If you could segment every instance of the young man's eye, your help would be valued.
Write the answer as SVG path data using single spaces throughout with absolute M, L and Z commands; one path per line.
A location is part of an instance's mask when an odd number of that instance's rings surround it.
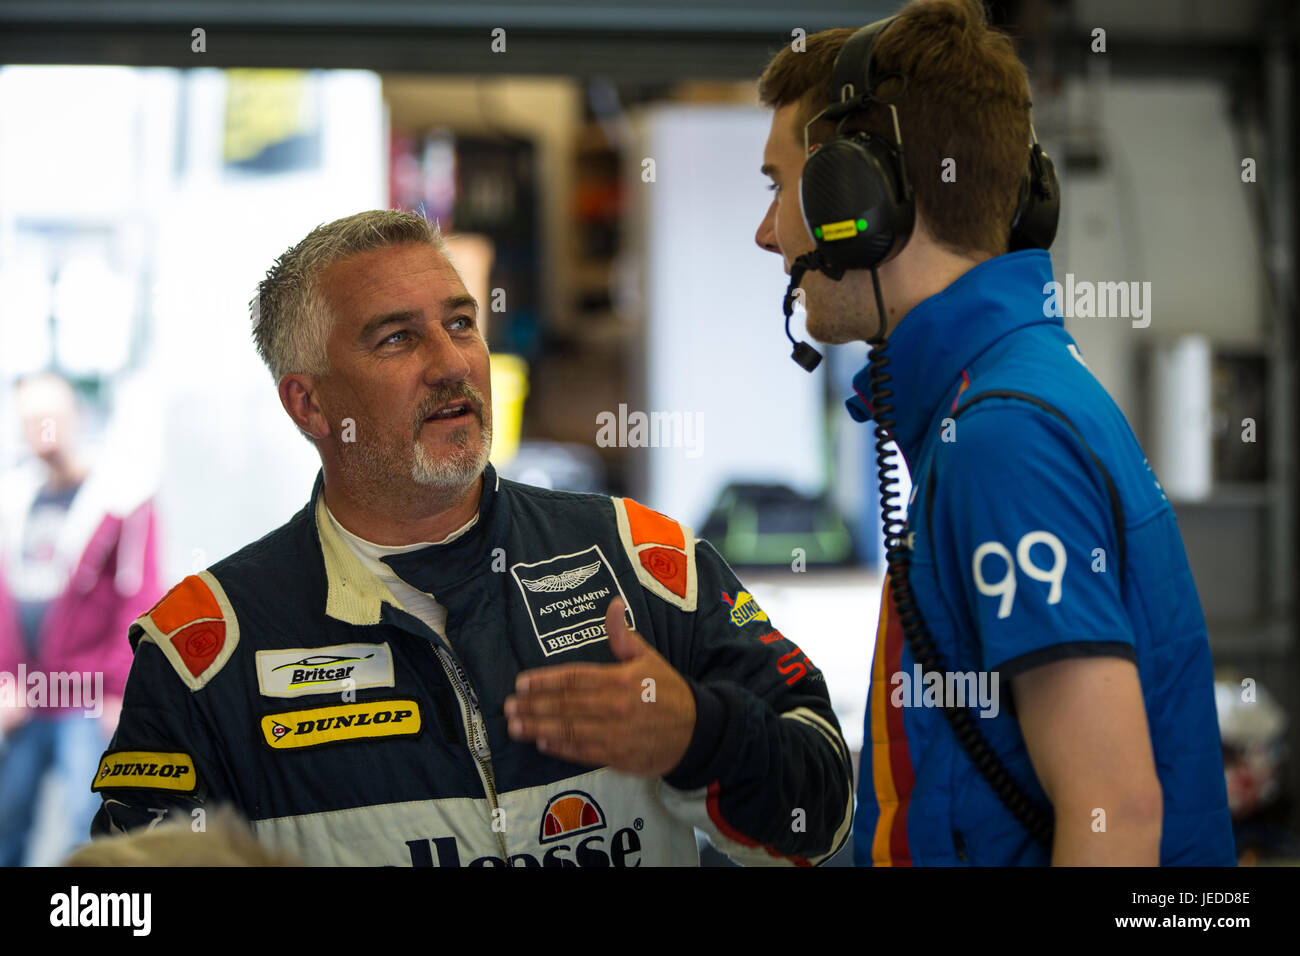
M 774 193 L 780 193 L 780 185 L 776 183 L 771 183 L 767 188 Z

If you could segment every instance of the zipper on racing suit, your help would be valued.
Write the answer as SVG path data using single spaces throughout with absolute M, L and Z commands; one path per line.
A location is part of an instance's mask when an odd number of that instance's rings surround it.
M 490 804 L 494 824 L 499 807 L 487 733 L 477 696 L 464 670 L 452 653 L 432 644 L 427 644 L 441 665 L 455 691 L 461 706 L 462 716 L 466 729 L 466 738 Z M 502 859 L 509 867 L 509 856 L 504 831 L 495 831 L 502 854 Z

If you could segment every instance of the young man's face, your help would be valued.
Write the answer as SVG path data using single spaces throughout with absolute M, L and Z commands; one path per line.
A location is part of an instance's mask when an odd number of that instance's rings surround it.
M 814 249 L 815 243 L 804 222 L 799 197 L 800 181 L 805 159 L 801 126 L 796 134 L 799 105 L 796 101 L 774 110 L 768 138 L 764 149 L 762 172 L 772 178 L 774 197 L 755 235 L 755 240 L 762 249 L 782 255 L 787 275 L 797 257 Z M 823 273 L 808 271 L 802 281 L 807 332 L 820 342 L 839 344 L 867 337 L 862 328 L 864 303 L 856 303 L 849 282 L 829 280 Z M 869 311 L 874 317 L 874 306 Z
M 449 490 L 462 488 L 477 478 L 486 465 L 491 445 L 491 397 L 488 350 L 476 324 L 477 306 L 451 264 L 430 245 L 410 243 L 359 254 L 331 265 L 321 275 L 321 289 L 332 305 L 335 320 L 326 345 L 331 370 L 317 381 L 317 397 L 328 421 L 341 468 L 361 487 L 398 487 L 409 482 Z M 343 419 L 354 421 L 355 440 L 349 442 Z

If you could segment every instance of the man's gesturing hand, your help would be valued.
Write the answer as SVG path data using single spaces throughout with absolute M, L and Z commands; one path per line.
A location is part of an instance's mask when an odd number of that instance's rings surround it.
M 615 598 L 607 610 L 605 623 L 610 649 L 619 662 L 614 664 L 579 663 L 531 670 L 518 674 L 515 693 L 504 702 L 511 738 L 535 740 L 538 750 L 571 762 L 606 767 L 644 776 L 662 776 L 673 770 L 684 756 L 695 729 L 696 712 L 693 694 L 684 679 L 625 622 L 623 599 Z

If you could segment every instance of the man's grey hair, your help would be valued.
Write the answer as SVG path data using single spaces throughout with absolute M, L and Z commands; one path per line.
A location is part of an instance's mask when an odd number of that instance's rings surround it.
M 397 210 L 369 210 L 317 227 L 277 259 L 258 286 L 250 307 L 255 345 L 277 384 L 285 374 L 325 375 L 329 370 L 326 345 L 334 317 L 318 281 L 324 269 L 351 256 L 396 244 L 427 243 L 446 256 L 445 243 L 438 226 L 417 215 Z

